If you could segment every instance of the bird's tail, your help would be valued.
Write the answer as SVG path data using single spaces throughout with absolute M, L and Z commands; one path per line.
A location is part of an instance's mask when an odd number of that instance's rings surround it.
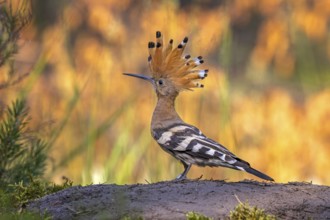
M 263 173 L 251 167 L 249 163 L 248 162 L 236 157 L 235 159 L 237 160 L 235 164 L 232 165 L 234 165 L 236 169 L 244 171 L 254 175 L 262 179 L 269 181 L 274 181 L 274 179 Z
M 262 179 L 270 181 L 274 181 L 274 179 L 263 173 L 251 167 L 244 167 L 244 170 L 249 173 L 254 175 Z

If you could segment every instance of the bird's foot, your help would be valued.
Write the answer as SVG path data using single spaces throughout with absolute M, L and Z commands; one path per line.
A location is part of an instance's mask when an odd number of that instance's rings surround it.
M 183 181 L 197 181 L 201 179 L 202 179 L 203 175 L 200 176 L 200 177 L 193 179 L 188 179 L 187 176 L 181 174 L 172 181 L 174 181 L 178 182 Z
M 183 174 L 182 172 L 179 176 L 178 175 L 174 181 L 181 181 L 188 180 L 186 174 L 187 176 L 187 172 L 188 174 L 190 167 L 191 169 L 191 164 L 189 164 L 189 165 L 181 161 L 184 167 L 184 169 Z
M 174 179 L 174 180 L 179 181 L 185 180 L 188 178 L 184 175 L 181 174 Z

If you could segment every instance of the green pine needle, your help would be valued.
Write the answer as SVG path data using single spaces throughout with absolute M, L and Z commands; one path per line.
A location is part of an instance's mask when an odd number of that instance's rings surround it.
M 28 126 L 29 121 L 28 110 L 24 100 L 16 100 L 7 110 L 4 119 L 0 123 L 0 188 L 6 187 L 10 184 L 21 182 L 24 184 L 29 183 L 31 179 L 30 177 L 41 177 L 44 173 L 46 165 L 47 153 L 47 143 L 30 132 Z

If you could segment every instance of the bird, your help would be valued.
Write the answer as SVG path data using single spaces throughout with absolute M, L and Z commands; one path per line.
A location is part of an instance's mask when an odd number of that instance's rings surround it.
M 199 68 L 204 61 L 202 56 L 194 57 L 183 53 L 188 42 L 188 37 L 186 37 L 176 46 L 173 45 L 173 39 L 170 39 L 166 46 L 161 31 L 156 31 L 156 41 L 152 41 L 148 42 L 148 52 L 149 50 L 148 62 L 151 76 L 145 74 L 129 73 L 125 72 L 124 75 L 142 79 L 151 83 L 157 95 L 157 103 L 152 116 L 151 125 L 151 135 L 164 151 L 171 155 L 182 163 L 184 170 L 175 180 L 182 180 L 187 179 L 187 175 L 192 165 L 216 167 L 220 166 L 230 168 L 247 172 L 267 181 L 274 181 L 274 179 L 263 173 L 251 167 L 248 162 L 239 158 L 222 145 L 204 135 L 198 128 L 183 121 L 175 109 L 175 100 L 182 91 L 192 90 L 195 88 L 202 88 L 205 86 L 200 82 L 207 77 L 209 70 Z

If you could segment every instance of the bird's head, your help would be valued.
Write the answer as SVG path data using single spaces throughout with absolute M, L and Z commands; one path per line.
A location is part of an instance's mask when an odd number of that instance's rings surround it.
M 140 74 L 124 73 L 124 75 L 135 77 L 149 81 L 153 85 L 158 97 L 164 96 L 169 97 L 176 97 L 182 90 L 191 90 L 194 88 L 203 88 L 204 86 L 199 82 L 207 76 L 208 70 L 206 69 L 199 69 L 198 66 L 204 62 L 201 56 L 192 59 L 190 55 L 182 55 L 188 40 L 186 36 L 181 43 L 177 47 L 173 48 L 173 39 L 170 40 L 166 47 L 163 46 L 163 38 L 161 32 L 157 31 L 156 34 L 156 42 L 148 42 L 149 54 L 148 60 L 151 73 L 151 76 L 144 75 Z

